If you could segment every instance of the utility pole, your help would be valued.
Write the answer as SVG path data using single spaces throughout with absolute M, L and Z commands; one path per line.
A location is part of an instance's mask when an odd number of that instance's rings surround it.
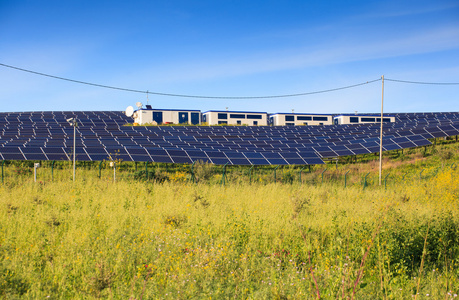
M 384 91 L 384 75 L 382 75 L 382 91 L 381 106 L 380 133 L 380 150 L 379 173 L 379 186 L 381 186 L 382 180 L 382 158 L 383 134 L 383 111 Z

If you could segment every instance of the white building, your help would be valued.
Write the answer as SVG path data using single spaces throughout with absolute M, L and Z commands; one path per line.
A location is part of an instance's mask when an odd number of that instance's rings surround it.
M 260 126 L 267 126 L 267 112 L 253 112 L 231 111 L 207 111 L 202 114 L 202 122 L 211 125 L 217 125 L 221 124 L 230 125 L 237 125 Z
M 334 123 L 335 125 L 346 124 L 357 124 L 376 123 L 380 123 L 381 121 L 380 114 L 379 116 L 374 114 L 368 115 L 362 115 L 358 114 L 360 115 L 338 115 L 334 117 Z M 385 115 L 387 116 L 383 116 L 383 123 L 391 123 L 395 122 L 395 117 L 393 116 Z
M 151 106 L 147 105 L 147 108 L 142 108 L 135 111 L 133 115 L 134 123 L 141 125 L 150 124 L 190 124 L 194 125 L 201 124 L 201 114 L 199 110 L 186 110 L 164 109 L 152 109 Z
M 291 113 L 275 113 L 269 115 L 269 124 L 276 126 L 283 126 L 314 125 L 333 125 L 333 119 L 332 115 L 320 114 Z

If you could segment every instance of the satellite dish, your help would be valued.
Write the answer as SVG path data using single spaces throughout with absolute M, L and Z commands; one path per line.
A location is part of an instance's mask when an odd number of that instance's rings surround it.
M 136 105 L 139 109 L 142 108 L 143 104 L 141 102 L 137 102 Z
M 126 109 L 125 114 L 127 117 L 131 117 L 132 116 L 134 112 L 134 108 L 132 106 L 128 106 Z

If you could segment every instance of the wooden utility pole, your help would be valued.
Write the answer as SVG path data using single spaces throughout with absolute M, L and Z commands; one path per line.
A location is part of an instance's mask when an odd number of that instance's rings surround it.
M 379 171 L 379 184 L 381 187 L 382 179 L 382 158 L 383 134 L 383 111 L 384 93 L 384 75 L 382 75 L 382 93 L 381 106 L 380 133 L 380 152 Z

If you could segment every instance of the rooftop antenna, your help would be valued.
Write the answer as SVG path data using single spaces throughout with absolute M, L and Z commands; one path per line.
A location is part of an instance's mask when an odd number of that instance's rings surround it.
M 134 108 L 132 106 L 128 106 L 125 111 L 125 115 L 128 117 L 131 117 L 132 116 L 134 112 Z
M 142 108 L 143 104 L 140 102 L 136 102 L 136 106 L 140 109 Z
M 292 109 L 292 115 L 294 113 L 294 109 Z
M 149 104 L 149 100 L 148 97 L 149 91 L 147 89 L 147 106 Z
M 356 116 L 358 112 L 359 111 L 355 111 Z
M 228 107 L 226 107 L 226 111 L 228 111 Z

